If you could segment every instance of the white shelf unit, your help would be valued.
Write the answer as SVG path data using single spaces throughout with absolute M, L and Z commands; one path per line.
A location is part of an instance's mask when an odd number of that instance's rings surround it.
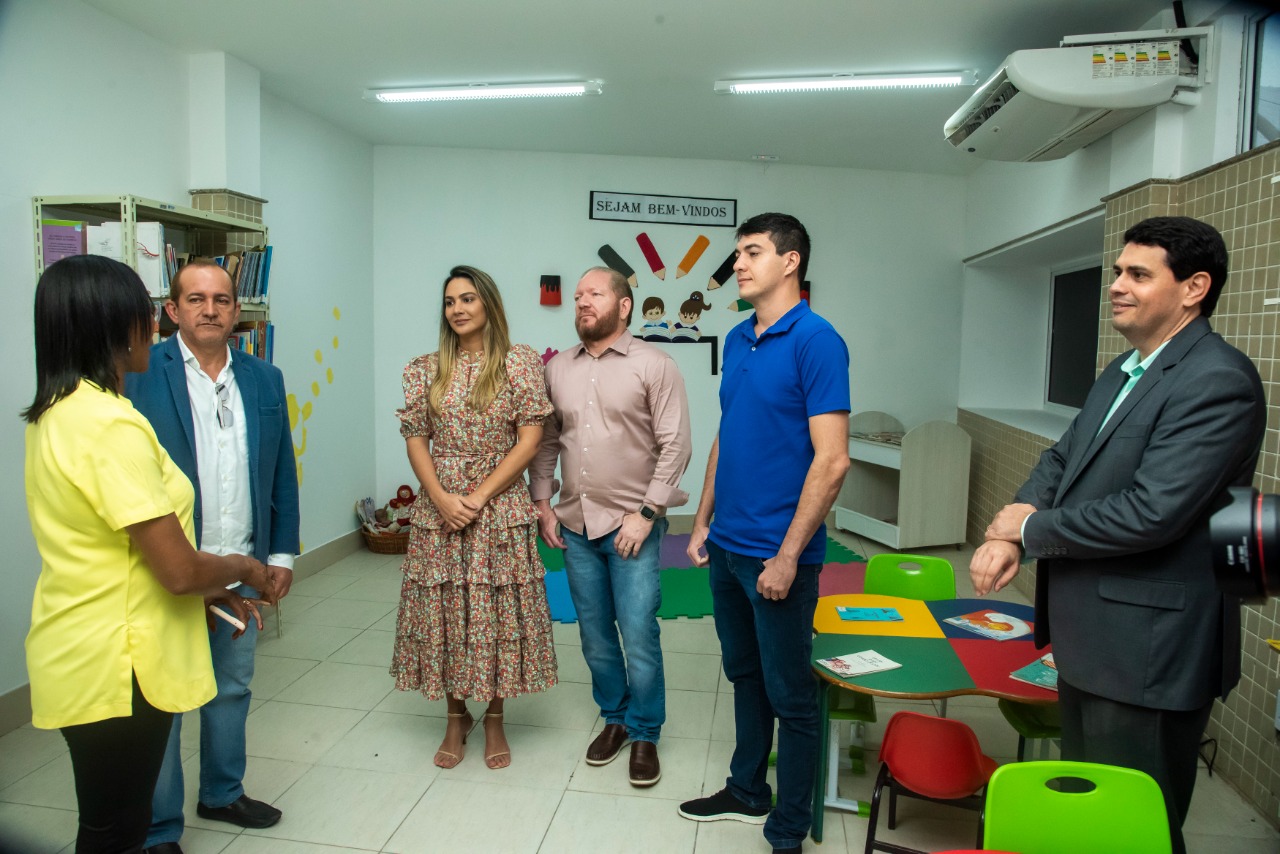
M 971 439 L 957 424 L 932 420 L 906 431 L 900 421 L 885 413 L 872 411 L 851 416 L 850 433 L 904 432 L 901 446 L 850 436 L 848 446 L 851 466 L 835 508 L 836 526 L 900 550 L 965 542 Z
M 121 222 L 121 245 L 127 247 L 135 245 L 138 222 L 161 222 L 165 227 L 166 238 L 185 250 L 210 256 L 223 254 L 230 250 L 267 246 L 269 240 L 268 227 L 263 223 L 204 210 L 179 206 L 134 195 L 69 195 L 33 197 L 35 241 L 35 267 L 37 280 L 45 269 L 42 222 L 46 218 L 84 221 L 95 225 L 111 220 Z M 270 319 L 269 302 L 241 302 L 241 329 L 253 325 L 264 326 Z M 163 312 L 158 312 L 163 334 L 171 334 L 173 327 Z M 125 251 L 123 261 L 136 269 L 136 253 Z M 265 341 L 256 355 L 265 355 Z

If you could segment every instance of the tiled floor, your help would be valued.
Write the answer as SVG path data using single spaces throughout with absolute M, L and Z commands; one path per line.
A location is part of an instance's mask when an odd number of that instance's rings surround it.
M 189 714 L 184 724 L 188 823 L 182 845 L 187 854 L 284 854 L 351 851 L 457 852 L 768 852 L 759 828 L 730 822 L 696 824 L 677 817 L 677 802 L 722 788 L 732 747 L 732 692 L 719 670 L 718 646 L 711 619 L 662 621 L 669 714 L 660 747 L 664 778 L 653 789 L 637 790 L 627 784 L 625 757 L 606 767 L 587 767 L 582 756 L 598 723 L 575 626 L 555 625 L 561 684 L 546 694 L 512 700 L 507 705 L 507 731 L 514 759 L 510 768 L 492 772 L 482 763 L 483 729 L 474 730 L 464 762 L 444 772 L 430 762 L 444 731 L 444 703 L 394 691 L 387 672 L 399 589 L 398 558 L 360 553 L 296 584 L 285 604 L 285 635 L 276 639 L 271 623 L 260 642 L 249 731 L 248 793 L 279 805 L 286 817 L 274 828 L 242 831 L 194 816 L 199 715 Z M 60 734 L 25 727 L 0 738 L 0 852 L 71 852 L 75 831 L 75 802 L 67 753 Z M 1222 780 L 1201 775 L 1187 825 L 1191 852 L 1277 852 L 1280 836 Z M 943 806 L 907 801 L 901 805 L 898 831 L 881 830 L 886 839 L 926 850 L 972 847 L 976 825 L 974 815 Z M 987 754 L 1009 762 L 1017 741 L 991 700 L 955 697 L 948 714 L 973 726 Z M 866 820 L 849 814 L 828 811 L 824 844 L 809 851 L 862 851 Z M 843 777 L 844 795 L 868 799 L 875 773 Z M 970 595 L 967 552 L 934 550 L 956 563 L 960 596 Z M 881 723 L 867 733 L 872 758 L 886 719 L 905 704 L 879 702 Z M 869 555 L 884 548 L 838 533 L 853 550 Z

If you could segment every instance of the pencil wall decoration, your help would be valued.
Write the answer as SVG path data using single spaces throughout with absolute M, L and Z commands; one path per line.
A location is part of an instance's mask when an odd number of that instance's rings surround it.
M 805 302 L 811 306 L 811 296 L 812 286 L 810 281 L 806 280 L 802 282 L 800 296 Z
M 665 280 L 665 266 L 647 233 L 641 232 L 636 236 L 636 240 L 654 275 L 661 280 Z
M 557 275 L 542 275 L 540 278 L 540 305 L 556 306 L 561 305 L 561 288 L 560 277 Z
M 637 287 L 637 276 L 634 269 L 607 243 L 599 248 L 598 255 L 608 268 L 618 271 L 627 278 L 628 282 L 632 288 Z
M 708 290 L 714 290 L 723 286 L 724 284 L 733 273 L 733 267 L 736 260 L 736 249 L 726 258 L 711 276 L 708 283 Z
M 740 298 L 727 306 L 728 310 L 734 312 L 745 311 L 749 311 L 752 307 L 750 303 L 743 299 Z
M 690 272 L 710 244 L 709 239 L 703 235 L 699 235 L 693 243 L 678 266 L 676 274 L 677 279 L 685 275 Z

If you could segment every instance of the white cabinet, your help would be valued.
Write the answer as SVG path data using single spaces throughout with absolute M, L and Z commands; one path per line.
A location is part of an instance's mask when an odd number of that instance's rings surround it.
M 961 428 L 950 422 L 930 421 L 906 431 L 898 420 L 882 412 L 866 412 L 851 416 L 850 427 L 850 435 L 848 453 L 852 464 L 835 508 L 836 526 L 900 550 L 937 545 L 958 544 L 965 542 L 971 439 Z

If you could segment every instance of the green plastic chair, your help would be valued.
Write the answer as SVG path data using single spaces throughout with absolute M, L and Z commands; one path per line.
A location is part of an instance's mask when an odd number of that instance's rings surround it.
M 1018 734 L 1017 757 L 1019 763 L 1025 759 L 1025 749 L 1028 742 L 1042 741 L 1040 749 L 1040 759 L 1047 759 L 1048 744 L 1049 740 L 1061 741 L 1061 719 L 1060 708 L 1057 703 L 1047 704 L 1030 704 L 1007 699 L 999 699 L 998 708 L 1008 723 Z
M 887 595 L 924 601 L 952 600 L 956 598 L 955 572 L 950 562 L 943 558 L 930 556 L 906 554 L 881 554 L 871 557 L 867 565 L 863 592 L 869 594 Z M 942 717 L 947 717 L 947 702 L 944 698 L 939 704 L 939 711 Z
M 988 784 L 982 836 L 984 849 L 1006 849 L 1028 854 L 1159 854 L 1171 853 L 1171 839 L 1164 799 L 1157 782 L 1141 771 L 1092 763 L 1053 761 L 1012 763 L 998 768 Z M 1048 786 L 1051 780 L 1084 780 L 1093 785 L 1090 791 L 1059 791 Z
M 956 599 L 955 573 L 951 563 L 945 559 L 936 557 L 906 554 L 879 554 L 868 560 L 863 593 L 888 595 L 925 601 Z

